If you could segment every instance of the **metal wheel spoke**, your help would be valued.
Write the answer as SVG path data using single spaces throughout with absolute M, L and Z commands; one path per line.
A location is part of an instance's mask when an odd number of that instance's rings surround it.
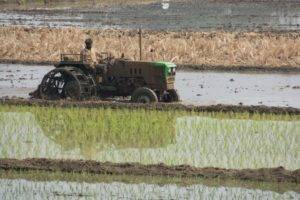
M 92 91 L 95 84 L 92 78 L 86 75 L 79 69 L 73 67 L 65 66 L 67 67 L 54 69 L 45 76 L 40 86 L 40 91 L 42 98 L 54 99 L 65 98 L 78 99 L 85 98 L 89 98 L 97 92 Z

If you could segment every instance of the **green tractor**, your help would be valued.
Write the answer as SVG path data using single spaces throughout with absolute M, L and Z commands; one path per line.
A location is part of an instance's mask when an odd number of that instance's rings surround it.
M 55 69 L 46 74 L 43 79 L 37 90 L 29 95 L 36 98 L 49 99 L 66 99 L 85 100 L 93 98 L 97 98 L 114 97 L 118 96 L 125 97 L 131 96 L 131 101 L 139 103 L 170 102 L 175 102 L 179 101 L 179 96 L 174 87 L 176 68 L 175 64 L 168 62 L 156 62 L 134 61 L 123 58 L 114 59 L 106 53 L 102 53 L 102 58 L 99 63 L 93 68 L 87 63 L 82 60 L 80 54 L 61 54 L 61 60 L 55 67 Z

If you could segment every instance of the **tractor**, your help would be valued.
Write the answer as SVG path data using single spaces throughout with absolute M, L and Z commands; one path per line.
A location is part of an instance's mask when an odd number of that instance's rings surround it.
M 86 100 L 93 98 L 124 97 L 132 96 L 130 101 L 140 103 L 169 102 L 175 102 L 179 101 L 179 96 L 174 87 L 176 69 L 176 65 L 170 62 L 157 62 L 135 61 L 130 60 L 123 57 L 115 59 L 106 53 L 102 53 L 99 62 L 93 68 L 83 60 L 80 54 L 62 54 L 60 62 L 54 66 L 55 68 L 44 76 L 34 95 L 31 93 L 32 96 L 44 99 L 63 99 Z

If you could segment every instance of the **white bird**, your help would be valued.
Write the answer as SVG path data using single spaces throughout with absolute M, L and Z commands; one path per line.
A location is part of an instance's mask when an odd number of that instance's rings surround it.
M 165 10 L 167 10 L 169 7 L 170 6 L 168 2 L 170 1 L 166 0 L 163 0 L 162 4 L 162 8 Z

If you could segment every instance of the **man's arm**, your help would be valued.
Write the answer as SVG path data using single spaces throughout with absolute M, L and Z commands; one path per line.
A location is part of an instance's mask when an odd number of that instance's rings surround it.
M 94 49 L 91 49 L 91 57 L 94 64 L 97 64 L 98 62 L 96 55 L 96 53 Z
M 86 60 L 86 52 L 84 48 L 80 53 L 80 61 L 84 61 L 83 62 Z

